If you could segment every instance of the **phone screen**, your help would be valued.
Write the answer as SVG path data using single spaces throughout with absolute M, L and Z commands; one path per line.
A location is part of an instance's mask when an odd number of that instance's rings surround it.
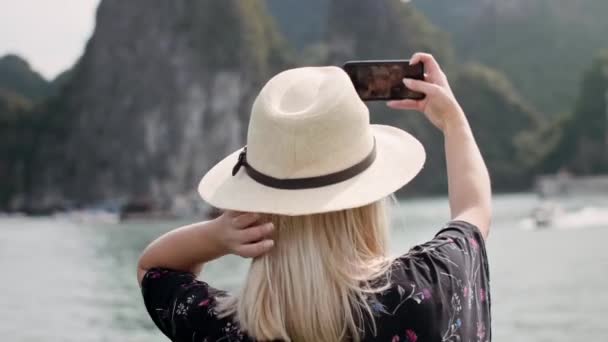
M 356 90 L 363 101 L 394 100 L 409 99 L 420 100 L 425 98 L 424 94 L 407 89 L 403 82 L 403 78 L 424 79 L 424 67 L 422 63 L 410 65 L 408 60 L 379 60 L 375 61 L 351 61 L 344 64 L 343 68 L 349 76 Z

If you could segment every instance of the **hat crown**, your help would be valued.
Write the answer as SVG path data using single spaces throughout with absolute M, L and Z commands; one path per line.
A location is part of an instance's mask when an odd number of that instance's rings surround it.
M 247 161 L 255 169 L 271 177 L 282 179 L 289 179 L 322 176 L 343 170 L 352 166 L 364 159 L 373 148 L 374 140 L 369 120 L 369 111 L 358 95 L 348 76 L 342 69 L 335 67 L 308 67 L 288 70 L 276 75 L 263 88 L 253 104 L 247 139 Z

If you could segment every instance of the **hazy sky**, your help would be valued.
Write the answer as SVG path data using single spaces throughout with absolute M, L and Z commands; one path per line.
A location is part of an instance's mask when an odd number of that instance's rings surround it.
M 93 32 L 95 11 L 100 0 L 0 0 L 0 56 L 10 53 L 15 53 L 25 58 L 33 68 L 47 78 L 51 78 L 70 67 L 82 53 L 86 42 Z

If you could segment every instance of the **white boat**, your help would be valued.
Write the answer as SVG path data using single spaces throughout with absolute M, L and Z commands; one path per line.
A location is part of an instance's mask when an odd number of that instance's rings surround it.
M 120 222 L 120 213 L 101 209 L 81 209 L 79 210 L 71 210 L 62 212 L 58 212 L 53 214 L 53 218 L 59 220 L 64 220 L 72 222 L 80 223 L 95 224 L 115 224 Z
M 553 202 L 545 202 L 535 209 L 530 217 L 524 219 L 520 222 L 520 226 L 524 229 L 578 229 L 582 227 L 589 228 L 595 227 L 600 228 L 608 228 L 608 207 L 601 207 L 591 206 L 575 209 L 567 209 Z
M 567 196 L 568 195 L 606 195 L 608 198 L 608 175 L 582 176 L 573 176 L 566 172 L 561 172 L 555 175 L 543 175 L 536 178 L 535 185 L 536 192 L 541 198 Z

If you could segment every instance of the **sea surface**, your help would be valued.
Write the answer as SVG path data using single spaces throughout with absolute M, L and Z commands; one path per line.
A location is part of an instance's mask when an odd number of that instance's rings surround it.
M 132 222 L 116 224 L 87 224 L 56 218 L 2 217 L 0 221 L 0 341 L 79 341 L 112 341 L 141 342 L 168 341 L 157 330 L 146 314 L 135 278 L 135 263 L 140 252 L 155 237 L 186 222 Z M 487 246 L 490 260 L 493 330 L 493 341 L 543 342 L 608 341 L 608 197 L 568 197 L 558 201 L 567 211 L 551 228 L 536 230 L 528 218 L 539 202 L 534 194 L 495 195 L 493 228 Z M 393 209 L 394 222 L 392 248 L 394 254 L 404 253 L 413 245 L 432 238 L 434 234 L 448 219 L 448 203 L 445 197 L 405 200 Z M 237 289 L 248 267 L 247 261 L 236 257 L 227 257 L 206 265 L 202 277 L 217 288 Z

